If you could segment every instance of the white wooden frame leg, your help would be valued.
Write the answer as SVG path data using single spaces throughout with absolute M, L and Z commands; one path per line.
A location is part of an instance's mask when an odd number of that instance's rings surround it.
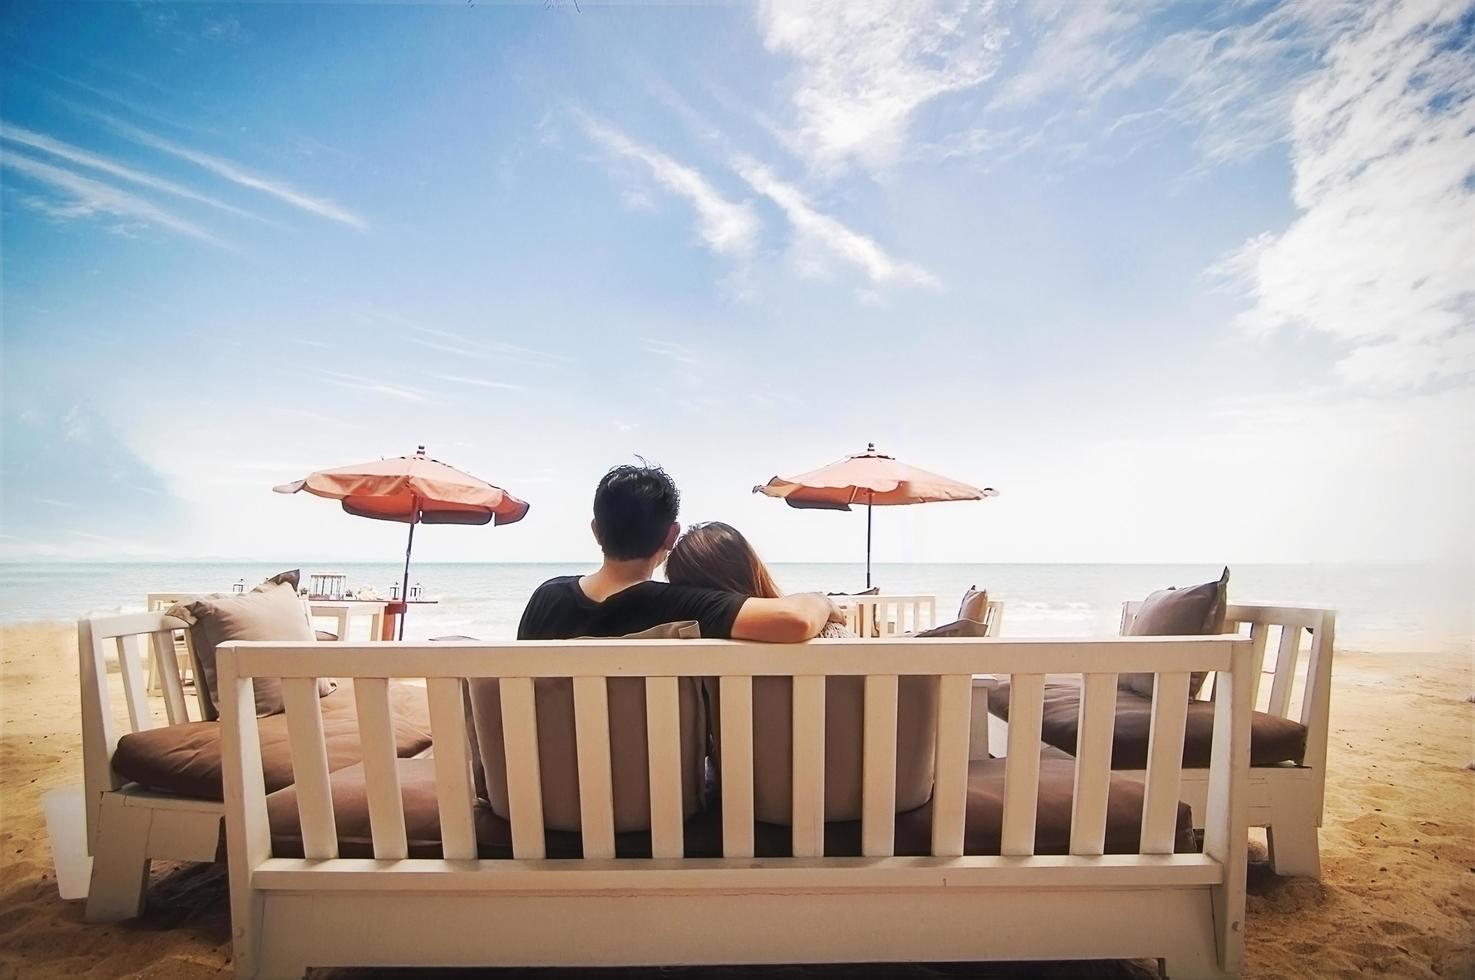
M 147 808 L 125 806 L 122 797 L 110 794 L 103 798 L 99 821 L 98 844 L 95 850 L 85 916 L 87 922 L 114 922 L 139 917 L 145 905 L 150 865 L 148 846 L 153 813 Z
M 1270 865 L 1277 876 L 1301 876 L 1320 878 L 1319 837 L 1315 810 L 1304 803 L 1303 796 L 1293 800 L 1277 799 L 1272 806 L 1272 817 L 1266 828 Z

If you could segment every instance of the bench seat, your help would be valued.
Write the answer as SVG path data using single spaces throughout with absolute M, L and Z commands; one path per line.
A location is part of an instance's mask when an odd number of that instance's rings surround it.
M 1042 751 L 1038 801 L 1035 854 L 1068 854 L 1075 764 L 1069 755 L 1047 745 Z M 410 858 L 439 858 L 441 854 L 436 779 L 433 759 L 402 759 L 397 763 Z M 999 855 L 1004 793 L 1005 759 L 970 761 L 964 837 L 965 854 Z M 341 857 L 372 857 L 367 786 L 362 763 L 333 771 L 329 779 Z M 1113 777 L 1108 799 L 1105 847 L 1107 853 L 1137 853 L 1141 823 L 1142 784 L 1135 780 Z M 274 856 L 301 857 L 302 849 L 296 788 L 289 786 L 271 794 L 266 800 Z M 722 858 L 720 804 L 715 803 L 686 822 L 684 829 L 685 857 Z M 896 816 L 896 855 L 924 856 L 930 853 L 932 816 L 930 803 Z M 474 814 L 479 856 L 489 859 L 513 857 L 510 824 L 479 803 Z M 859 856 L 862 828 L 859 820 L 825 824 L 825 853 L 830 856 Z M 791 827 L 760 822 L 755 824 L 755 850 L 758 857 L 790 856 Z M 546 835 L 548 858 L 580 858 L 582 853 L 579 833 L 550 831 Z M 650 857 L 650 834 L 634 832 L 615 835 L 618 857 Z M 1180 802 L 1177 815 L 1177 850 L 1185 852 L 1194 850 L 1189 807 Z
M 1118 689 L 1111 763 L 1113 770 L 1141 770 L 1146 766 L 1153 701 L 1132 692 Z M 1307 727 L 1292 720 L 1256 710 L 1251 715 L 1250 765 L 1259 767 L 1301 762 L 1307 747 Z M 1048 744 L 1071 754 L 1076 751 L 1081 695 L 1079 685 L 1068 683 L 1046 683 L 1043 701 L 1041 739 Z M 1185 768 L 1208 768 L 1213 730 L 1214 707 L 1213 702 L 1190 701 L 1187 713 L 1183 762 Z M 1007 721 L 1010 686 L 1006 680 L 988 691 L 988 712 Z
M 119 739 L 111 763 L 116 775 L 151 789 L 197 799 L 219 801 L 223 799 L 221 724 L 217 721 L 198 721 L 160 727 L 126 734 Z M 320 700 L 329 771 L 340 770 L 362 760 L 352 681 L 340 681 L 337 689 Z M 432 745 L 425 688 L 401 683 L 389 683 L 390 701 L 396 751 L 401 758 L 421 754 Z M 266 791 L 275 792 L 294 782 L 285 712 L 258 719 Z

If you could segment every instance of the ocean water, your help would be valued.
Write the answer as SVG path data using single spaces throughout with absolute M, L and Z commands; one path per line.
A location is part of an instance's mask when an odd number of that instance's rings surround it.
M 1471 650 L 1475 586 L 1470 567 L 1409 564 L 1275 565 L 1234 565 L 1230 584 L 1230 601 L 1330 607 L 1338 611 L 1338 646 L 1344 649 L 1413 651 Z M 948 621 L 955 602 L 975 583 L 1006 604 L 1002 636 L 1084 637 L 1115 634 L 1121 602 L 1169 585 L 1191 585 L 1218 577 L 1220 568 L 1212 565 L 1088 564 L 878 564 L 872 578 L 888 593 L 937 594 L 939 621 Z M 0 563 L 0 621 L 72 620 L 90 612 L 142 610 L 146 592 L 227 591 L 240 578 L 253 585 L 284 566 L 245 562 L 188 562 L 176 563 Z M 526 598 L 537 585 L 551 576 L 587 572 L 588 564 L 426 563 L 412 566 L 411 575 L 437 603 L 412 607 L 406 622 L 407 639 L 458 633 L 488 639 L 512 638 Z M 828 564 L 775 564 L 772 569 L 781 587 L 789 591 L 857 591 L 865 584 L 862 564 Z M 392 563 L 341 563 L 303 570 L 345 572 L 350 589 L 370 584 L 386 597 L 402 570 Z

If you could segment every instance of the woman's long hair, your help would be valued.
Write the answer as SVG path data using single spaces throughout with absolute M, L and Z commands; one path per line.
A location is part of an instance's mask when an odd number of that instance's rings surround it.
M 732 526 L 719 522 L 692 525 L 678 540 L 666 559 L 666 577 L 671 584 L 716 589 L 758 598 L 778 598 L 782 595 L 767 568 L 743 535 Z

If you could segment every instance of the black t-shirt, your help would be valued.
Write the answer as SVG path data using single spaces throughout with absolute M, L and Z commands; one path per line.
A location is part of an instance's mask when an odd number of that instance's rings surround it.
M 582 636 L 615 637 L 637 632 L 667 623 L 696 620 L 704 638 L 730 638 L 732 626 L 746 597 L 735 593 L 649 581 L 630 586 L 599 603 L 588 597 L 579 586 L 579 576 L 561 576 L 546 581 L 531 595 L 518 628 L 518 640 L 567 639 Z

